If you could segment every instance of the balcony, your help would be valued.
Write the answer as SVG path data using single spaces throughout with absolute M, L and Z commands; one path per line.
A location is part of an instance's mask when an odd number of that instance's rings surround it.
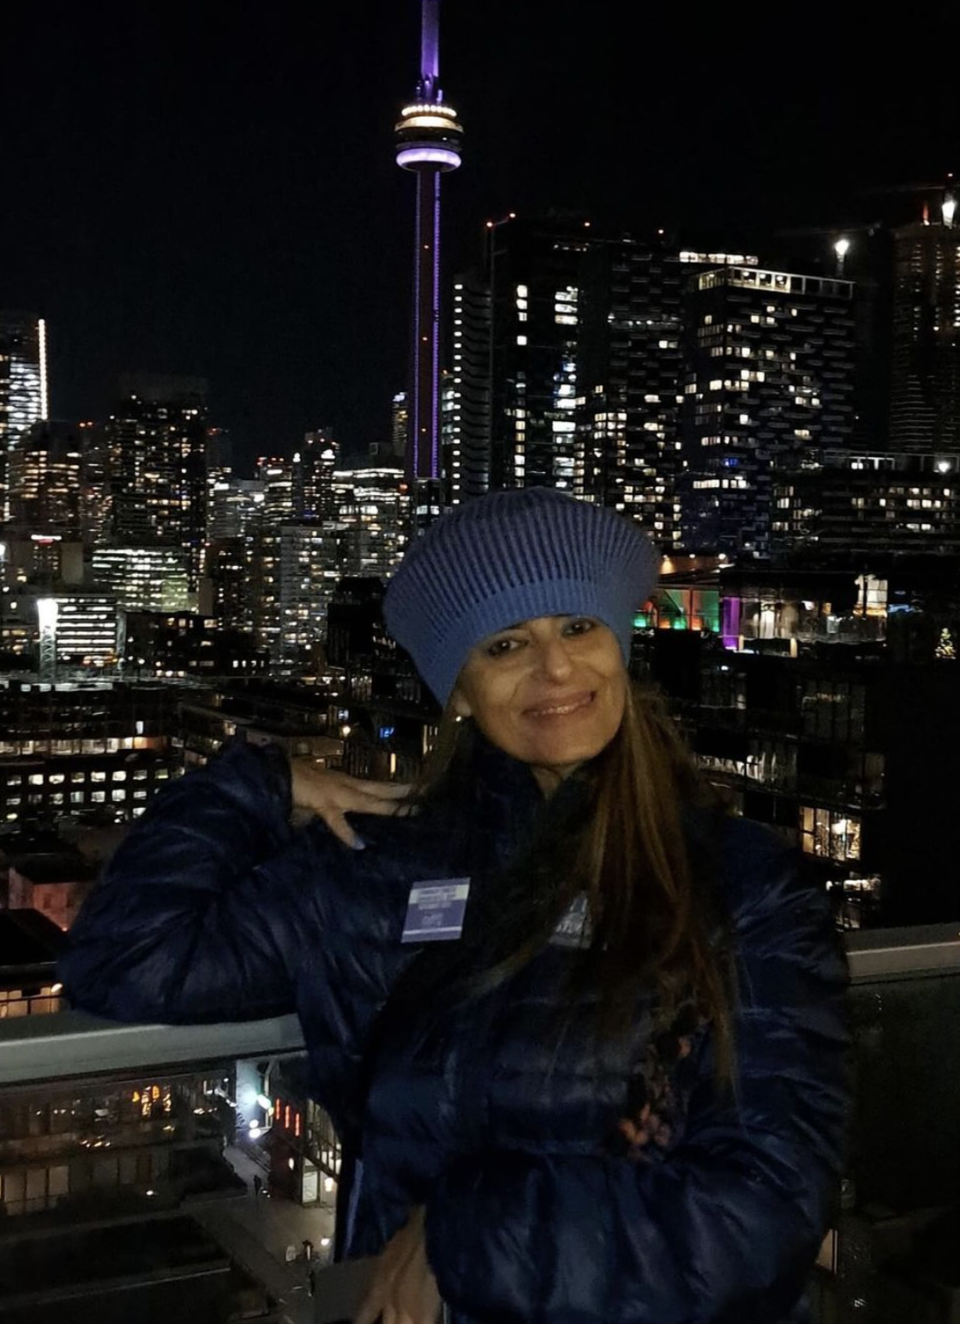
M 130 1318 L 167 1319 L 186 1309 L 205 1321 L 251 1319 L 308 1324 L 349 1318 L 349 1307 L 337 1298 L 350 1271 L 327 1268 L 335 1178 L 334 1139 L 317 1139 L 316 1162 L 332 1175 L 308 1190 L 305 1179 L 297 1193 L 309 1203 L 284 1198 L 281 1179 L 301 1150 L 252 1143 L 243 1097 L 268 1065 L 274 1093 L 294 1074 L 304 1048 L 297 1018 L 201 1027 L 123 1026 L 64 1011 L 0 1022 L 0 1187 L 7 1216 L 0 1221 L 0 1316 L 17 1324 L 78 1324 L 93 1317 L 108 1324 Z M 854 933 L 849 935 L 856 1070 L 849 1163 L 839 1224 L 826 1241 L 811 1283 L 817 1324 L 945 1324 L 960 1317 L 960 1281 L 955 1250 L 960 1234 L 960 936 L 956 925 Z M 276 1121 L 295 1131 L 288 1106 L 277 1100 Z M 253 1193 L 254 1177 L 274 1190 L 271 1198 Z M 314 1258 L 306 1262 L 302 1242 L 311 1240 Z M 311 1267 L 317 1295 L 309 1294 Z

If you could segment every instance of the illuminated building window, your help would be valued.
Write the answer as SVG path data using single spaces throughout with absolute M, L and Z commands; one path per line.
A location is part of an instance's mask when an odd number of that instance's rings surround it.
M 844 861 L 854 861 L 860 859 L 861 819 L 843 812 L 819 807 L 802 806 L 801 811 L 801 833 L 803 850 L 810 855 Z

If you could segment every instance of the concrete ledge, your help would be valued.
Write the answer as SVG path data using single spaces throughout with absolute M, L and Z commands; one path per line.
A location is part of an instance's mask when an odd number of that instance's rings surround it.
M 130 1025 L 101 1020 L 75 1010 L 0 1021 L 0 1086 L 42 1082 L 157 1067 L 170 1067 L 303 1051 L 304 1045 L 300 1022 L 296 1015 L 259 1021 L 186 1026 Z M 900 929 L 859 931 L 845 935 L 853 982 L 956 974 L 960 978 L 960 923 Z
M 148 1067 L 221 1061 L 225 1059 L 271 1055 L 302 1050 L 304 1045 L 299 1019 L 293 1016 L 258 1021 L 187 1026 L 129 1025 L 102 1020 L 77 1011 L 62 1012 L 0 1021 L 0 1086 L 143 1069 Z

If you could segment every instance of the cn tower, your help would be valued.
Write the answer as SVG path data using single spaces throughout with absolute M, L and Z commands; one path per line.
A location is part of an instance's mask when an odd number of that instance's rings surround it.
M 439 83 L 439 0 L 421 0 L 422 16 L 421 66 L 414 101 L 403 109 L 395 130 L 397 164 L 416 174 L 416 211 L 413 307 L 413 334 L 406 471 L 415 494 L 414 506 L 426 514 L 440 505 L 440 303 L 441 175 L 460 167 L 462 132 L 455 110 L 444 102 Z

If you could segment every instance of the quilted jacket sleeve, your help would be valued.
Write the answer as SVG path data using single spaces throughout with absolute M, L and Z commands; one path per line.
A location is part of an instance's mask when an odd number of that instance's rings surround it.
M 286 759 L 279 750 L 231 742 L 210 766 L 182 777 L 160 793 L 121 845 L 70 931 L 58 974 L 75 1006 L 116 1020 L 184 1023 L 258 1018 L 292 1011 L 294 982 L 304 941 L 304 898 L 318 862 L 303 834 L 290 829 L 290 784 Z
M 713 1085 L 710 1047 L 703 1053 L 683 1141 L 666 1161 L 648 1165 L 617 1158 L 557 1157 L 498 1151 L 449 1170 L 427 1211 L 428 1254 L 444 1298 L 475 1320 L 507 1324 L 774 1324 L 794 1306 L 828 1225 L 839 1180 L 846 1096 L 845 962 L 820 890 L 801 880 L 793 854 L 751 824 L 733 829 L 747 855 L 729 870 L 739 874 L 731 899 L 739 946 L 740 1006 L 736 1021 L 740 1081 L 734 1102 L 720 1097 Z

